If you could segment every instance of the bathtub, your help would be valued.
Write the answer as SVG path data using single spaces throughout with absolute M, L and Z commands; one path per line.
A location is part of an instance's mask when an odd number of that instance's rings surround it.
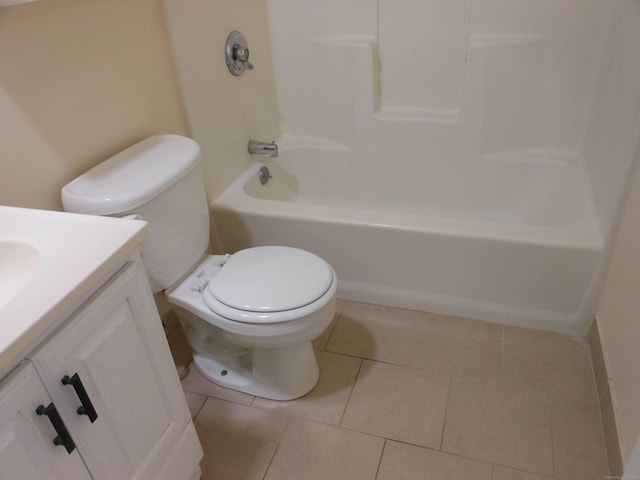
M 277 244 L 303 248 L 322 256 L 335 268 L 339 279 L 339 298 L 445 314 L 576 335 L 586 334 L 593 318 L 597 286 L 603 257 L 603 243 L 585 179 L 574 158 L 485 158 L 477 171 L 455 172 L 455 168 L 440 172 L 385 172 L 357 175 L 362 170 L 350 157 L 351 151 L 338 149 L 328 152 L 322 149 L 292 149 L 281 152 L 280 158 L 265 160 L 273 176 L 265 186 L 260 184 L 257 173 L 261 165 L 257 161 L 216 199 L 212 206 L 212 218 L 220 245 L 227 253 L 252 246 Z M 463 173 L 463 182 L 445 176 Z

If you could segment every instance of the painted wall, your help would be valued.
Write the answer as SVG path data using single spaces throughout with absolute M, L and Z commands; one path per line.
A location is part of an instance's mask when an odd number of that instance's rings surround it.
M 273 76 L 269 30 L 264 0 L 164 0 L 169 29 L 192 136 L 202 147 L 205 159 L 204 166 L 206 184 L 210 201 L 214 199 L 253 161 L 247 151 L 247 144 L 250 139 L 269 141 L 279 139 L 279 121 Z M 242 31 L 249 43 L 250 59 L 255 68 L 238 77 L 233 76 L 227 69 L 224 56 L 226 38 L 232 30 Z
M 640 161 L 640 103 L 638 99 L 638 86 L 640 82 L 640 58 L 637 47 L 640 43 L 640 0 L 618 0 L 615 7 L 600 80 L 585 149 L 585 159 L 592 183 L 593 190 L 603 223 L 617 225 L 622 215 L 622 222 L 609 264 L 597 313 L 597 320 L 610 379 L 609 388 L 612 398 L 623 459 L 626 463 L 640 431 L 640 300 L 638 296 L 640 286 L 640 174 L 632 175 L 633 165 Z M 626 207 L 617 204 L 630 191 Z
M 612 232 L 611 226 L 616 224 L 619 219 L 620 202 L 624 197 L 633 162 L 633 154 L 640 137 L 640 97 L 638 87 L 640 83 L 640 57 L 637 50 L 640 40 L 640 0 L 616 0 L 613 11 L 599 78 L 590 115 L 583 149 L 585 164 L 590 181 L 601 228 L 603 232 Z
M 627 461 L 640 431 L 640 301 L 638 294 L 640 286 L 640 175 L 636 174 L 632 186 L 619 235 L 608 269 L 603 292 L 597 314 L 597 318 L 609 377 L 609 385 L 616 415 L 616 420 L 623 459 Z M 640 150 L 635 155 L 640 158 Z
M 47 0 L 11 7 L 0 7 L 0 204 L 56 210 L 61 209 L 60 188 L 76 176 L 111 155 L 153 133 L 187 133 L 187 125 L 173 68 L 162 11 L 158 0 Z

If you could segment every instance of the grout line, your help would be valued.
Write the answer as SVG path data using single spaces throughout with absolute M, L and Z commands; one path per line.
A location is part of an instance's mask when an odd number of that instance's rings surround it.
M 327 337 L 326 341 L 322 347 L 321 350 L 325 352 L 330 342 L 340 317 L 341 317 L 341 313 L 336 313 L 332 322 L 331 322 L 329 335 Z
M 376 472 L 374 479 L 377 479 L 380 471 L 380 468 L 386 447 L 388 441 L 389 440 L 385 438 L 382 449 L 379 459 L 377 467 Z
M 501 348 L 500 369 L 500 373 L 499 378 L 500 382 L 504 384 L 506 380 L 504 373 L 505 367 L 505 330 L 504 326 L 500 329 L 502 330 L 501 343 Z
M 291 419 L 289 415 L 285 415 L 287 422 L 287 423 L 281 437 L 280 438 L 272 455 L 262 478 L 265 479 L 271 466 L 276 455 L 281 445 L 281 444 L 289 429 Z
M 478 459 L 461 455 L 457 453 L 439 450 L 439 449 L 430 447 L 405 440 L 393 439 L 395 438 L 380 437 L 386 440 L 391 441 L 396 443 L 413 447 L 421 449 L 440 454 L 453 456 L 464 459 L 472 460 L 480 462 L 487 464 L 490 463 L 485 460 Z
M 447 396 L 445 404 L 445 409 L 441 431 L 440 439 L 439 444 L 437 450 L 442 452 L 442 448 L 447 417 L 447 415 L 449 408 L 449 401 L 451 393 L 451 389 L 453 377 L 449 375 L 449 379 L 447 391 Z
M 546 478 L 547 476 L 538 472 L 533 472 L 522 470 L 516 467 L 505 465 L 495 464 L 488 460 L 475 457 L 467 456 L 454 452 L 444 451 L 413 443 L 406 441 L 391 438 L 379 437 L 384 439 L 386 441 L 390 441 L 399 444 L 408 446 L 446 456 L 454 457 L 459 459 L 481 463 L 485 465 L 492 466 L 503 466 L 506 468 L 520 472 L 529 473 L 542 476 Z M 553 480 L 550 476 L 548 480 Z
M 345 414 L 350 402 L 352 395 L 354 389 L 360 375 L 364 361 L 364 359 L 360 358 L 360 364 L 354 380 L 349 392 L 349 395 L 346 402 L 345 401 L 345 406 L 340 417 L 337 427 L 342 429 L 342 424 Z
M 525 473 L 525 474 L 538 476 L 544 479 L 553 480 L 555 479 L 555 476 L 551 476 L 539 472 L 528 470 L 523 469 L 523 468 L 505 464 L 497 463 L 492 463 L 492 472 L 495 473 L 495 467 L 499 467 L 519 473 Z M 466 456 L 462 458 L 467 458 Z
M 191 369 L 191 366 L 193 362 L 192 356 L 191 359 L 182 369 L 178 374 L 181 385 L 183 383 L 182 382 L 188 375 Z
M 204 399 L 201 404 L 200 406 L 192 417 L 192 422 L 195 422 L 197 416 L 199 415 L 208 399 L 210 398 L 212 398 L 205 395 L 198 394 L 190 392 L 187 393 L 190 393 L 192 395 L 199 395 L 204 397 Z
M 550 398 L 549 407 L 550 423 L 549 421 L 550 430 L 551 463 L 552 471 L 552 477 L 556 477 L 556 465 L 554 451 L 554 422 L 553 418 L 554 416 L 554 412 L 557 407 L 553 400 L 553 396 L 551 393 Z

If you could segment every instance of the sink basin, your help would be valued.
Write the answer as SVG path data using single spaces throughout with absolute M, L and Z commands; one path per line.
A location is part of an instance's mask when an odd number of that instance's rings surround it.
M 0 309 L 15 297 L 23 288 L 36 271 L 41 259 L 38 250 L 30 245 L 25 243 L 12 241 L 0 241 Z

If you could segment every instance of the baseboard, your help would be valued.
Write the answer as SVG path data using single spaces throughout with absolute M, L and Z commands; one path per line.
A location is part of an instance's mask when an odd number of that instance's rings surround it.
M 609 475 L 612 477 L 621 477 L 623 472 L 623 466 L 621 449 L 617 426 L 614 405 L 608 379 L 606 356 L 602 345 L 597 317 L 593 322 L 588 337 L 592 363 L 598 395 L 608 463 L 609 467 Z

